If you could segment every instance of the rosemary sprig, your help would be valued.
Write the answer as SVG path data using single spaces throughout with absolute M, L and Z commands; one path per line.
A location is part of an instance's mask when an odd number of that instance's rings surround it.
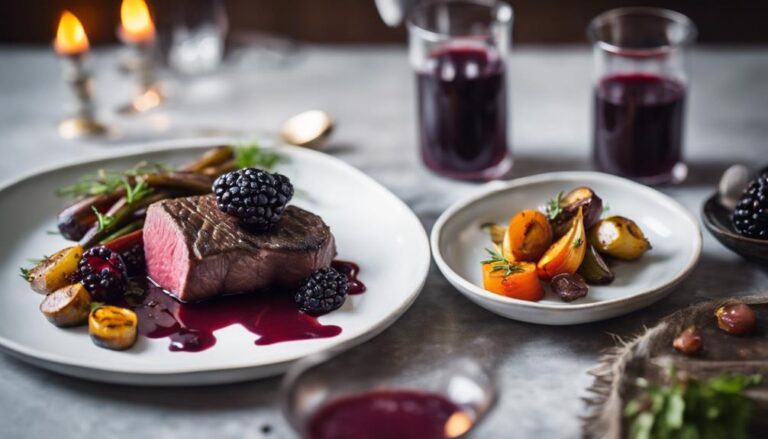
M 481 261 L 482 264 L 495 264 L 491 270 L 493 272 L 505 271 L 502 276 L 505 277 L 509 276 L 515 273 L 519 273 L 525 271 L 520 266 L 510 261 L 498 252 L 499 251 L 485 248 L 490 257 Z
M 142 200 L 155 191 L 148 185 L 146 181 L 142 179 L 135 184 L 135 186 L 131 186 L 130 182 L 127 177 L 123 177 L 123 185 L 126 191 L 126 200 L 129 205 L 133 205 L 133 204 Z
M 256 143 L 252 143 L 235 147 L 235 164 L 238 169 L 247 168 L 260 168 L 269 171 L 273 169 L 278 163 L 285 161 L 284 157 L 272 151 L 266 151 Z
M 103 214 L 96 209 L 96 207 L 92 206 L 92 209 L 95 214 L 97 218 L 97 231 L 100 232 L 110 228 L 114 223 L 116 219 L 112 216 L 107 214 Z
M 563 191 L 560 191 L 556 197 L 549 200 L 546 206 L 546 214 L 550 220 L 554 220 L 562 211 L 561 203 L 564 193 Z
M 103 169 L 98 170 L 96 173 L 83 176 L 79 181 L 73 184 L 59 188 L 55 193 L 59 196 L 63 196 L 82 197 L 107 194 L 111 193 L 123 186 L 126 179 L 132 177 L 153 173 L 170 171 L 174 169 L 162 163 L 152 163 L 143 161 L 131 168 L 122 172 Z
M 27 268 L 23 267 L 20 267 L 20 271 L 19 275 L 26 281 L 28 281 L 30 280 L 30 276 L 32 269 Z
M 19 274 L 25 281 L 30 281 L 30 276 L 33 269 L 35 267 L 48 260 L 50 258 L 46 255 L 43 255 L 42 258 L 27 258 L 27 262 L 32 265 L 33 268 L 21 267 L 19 267 L 20 272 Z

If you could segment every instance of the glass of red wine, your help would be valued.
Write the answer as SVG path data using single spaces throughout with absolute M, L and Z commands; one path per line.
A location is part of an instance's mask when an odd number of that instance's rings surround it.
M 410 61 L 416 73 L 417 107 L 421 156 L 426 167 L 439 175 L 464 180 L 490 180 L 503 176 L 511 169 L 508 99 L 508 79 L 507 64 L 509 53 L 513 15 L 511 7 L 505 3 L 493 0 L 448 0 L 439 2 L 428 2 L 413 9 L 408 17 L 409 51 Z
M 477 361 L 467 358 L 452 358 L 436 359 L 436 363 L 419 364 L 407 361 L 407 356 L 386 355 L 365 346 L 348 350 L 327 351 L 301 360 L 291 367 L 283 381 L 281 396 L 284 415 L 299 437 L 310 439 L 450 439 L 467 437 L 489 411 L 495 402 L 495 385 L 485 370 Z
M 688 174 L 683 160 L 684 111 L 688 90 L 688 80 L 685 58 L 686 47 L 696 38 L 695 25 L 685 16 L 673 11 L 657 8 L 633 7 L 609 10 L 593 19 L 586 32 L 593 45 L 595 64 L 593 158 L 597 167 L 602 171 L 623 176 L 648 184 L 658 184 L 682 181 Z

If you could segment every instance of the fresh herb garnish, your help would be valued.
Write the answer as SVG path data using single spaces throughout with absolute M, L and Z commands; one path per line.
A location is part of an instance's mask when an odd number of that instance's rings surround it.
M 573 241 L 572 246 L 574 248 L 578 248 L 583 242 L 582 238 L 580 237 L 578 237 Z
M 556 197 L 549 200 L 546 206 L 546 214 L 550 220 L 554 220 L 562 211 L 561 204 L 564 192 L 560 191 Z
M 126 191 L 126 200 L 129 205 L 133 205 L 133 204 L 142 200 L 155 191 L 148 185 L 146 181 L 142 179 L 135 184 L 135 186 L 131 186 L 130 181 L 125 176 L 123 179 L 123 185 Z
M 92 312 L 97 309 L 105 305 L 105 303 L 104 302 L 100 302 L 94 301 L 95 302 L 91 302 L 90 308 L 90 312 Z
M 251 144 L 243 145 L 235 148 L 235 164 L 238 169 L 249 168 L 260 168 L 269 171 L 273 169 L 277 164 L 285 160 L 282 156 L 272 151 L 266 151 L 257 144 L 253 143 Z
M 602 213 L 607 213 L 611 209 L 610 205 L 606 203 L 603 208 L 602 211 Z
M 650 385 L 645 379 L 639 378 L 637 384 L 641 391 L 640 395 L 628 403 L 624 409 L 624 416 L 630 420 L 629 435 L 630 439 L 747 439 L 747 429 L 753 408 L 753 402 L 743 395 L 745 388 L 761 383 L 762 377 L 758 375 L 722 375 L 701 381 L 694 379 L 681 380 L 673 373 L 673 382 L 669 385 Z
M 59 196 L 85 197 L 112 193 L 124 185 L 124 181 L 129 178 L 154 173 L 170 171 L 174 169 L 162 163 L 141 162 L 132 168 L 121 172 L 103 169 L 98 170 L 96 173 L 83 176 L 77 183 L 60 188 L 55 192 Z
M 491 270 L 493 272 L 504 271 L 503 277 L 509 276 L 515 273 L 519 273 L 525 271 L 520 266 L 511 262 L 497 251 L 485 248 L 486 251 L 491 257 L 481 261 L 482 264 L 495 264 Z
M 97 218 L 97 231 L 100 232 L 108 229 L 114 225 L 115 219 L 113 216 L 107 214 L 103 214 L 96 209 L 96 207 L 92 206 L 92 209 L 95 214 Z
M 62 233 L 58 230 L 47 230 L 46 233 L 47 235 L 56 236 L 54 235 L 59 235 Z
M 50 259 L 50 257 L 46 255 L 43 255 L 42 258 L 27 258 L 27 262 L 32 265 L 32 268 L 20 267 L 20 271 L 19 275 L 26 281 L 30 281 L 31 271 L 36 267 L 46 261 Z
M 25 281 L 29 281 L 32 269 L 26 268 L 24 267 L 20 267 L 20 275 Z

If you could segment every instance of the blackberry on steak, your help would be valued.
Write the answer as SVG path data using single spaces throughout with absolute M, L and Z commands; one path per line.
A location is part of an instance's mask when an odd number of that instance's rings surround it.
M 341 307 L 345 301 L 346 297 L 348 293 L 349 285 L 347 277 L 333 268 L 323 268 L 316 271 L 306 278 L 299 289 L 295 294 L 294 299 L 296 303 L 301 310 L 314 315 L 322 314 L 330 312 Z
M 240 222 L 252 230 L 263 231 L 271 229 L 280 219 L 287 204 L 295 192 L 289 179 L 283 175 L 254 168 L 247 168 L 223 174 L 214 181 L 213 188 L 219 209 L 228 214 L 239 218 Z
M 751 183 L 742 195 L 733 213 L 732 221 L 735 228 L 741 235 L 752 238 L 768 240 L 768 175 L 763 174 Z
M 93 296 L 94 300 L 105 302 L 114 302 L 121 298 L 127 287 L 128 280 L 125 265 L 118 253 L 102 246 L 96 246 L 85 251 L 78 265 L 78 276 L 80 281 L 89 293 Z

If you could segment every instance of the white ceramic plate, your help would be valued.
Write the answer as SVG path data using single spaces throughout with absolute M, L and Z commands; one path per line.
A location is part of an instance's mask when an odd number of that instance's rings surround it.
M 700 256 L 702 241 L 698 222 L 680 204 L 656 190 L 615 176 L 591 172 L 558 172 L 525 177 L 501 184 L 491 184 L 480 193 L 454 205 L 441 215 L 432 230 L 431 243 L 434 258 L 440 270 L 459 291 L 473 302 L 495 313 L 512 319 L 535 323 L 554 325 L 576 324 L 601 320 L 625 314 L 649 305 L 667 294 L 692 271 Z M 616 276 L 614 282 L 607 286 L 590 286 L 589 296 L 566 304 L 550 291 L 540 302 L 523 301 L 494 294 L 483 289 L 480 262 L 486 255 L 484 249 L 490 246 L 487 234 L 479 230 L 482 224 L 488 222 L 506 224 L 515 213 L 523 209 L 537 208 L 561 191 L 568 191 L 579 186 L 590 186 L 610 208 L 610 214 L 628 217 L 636 221 L 653 245 L 653 249 L 635 262 L 617 262 L 613 267 Z
M 365 294 L 351 297 L 341 309 L 320 318 L 321 323 L 341 326 L 342 334 L 330 338 L 295 341 L 263 346 L 253 345 L 256 336 L 239 326 L 231 326 L 216 332 L 217 344 L 206 351 L 194 353 L 168 351 L 169 340 L 141 338 L 130 351 L 116 352 L 99 348 L 92 344 L 85 328 L 60 329 L 48 323 L 38 309 L 42 296 L 31 291 L 18 274 L 19 267 L 28 265 L 27 259 L 53 252 L 67 245 L 63 238 L 45 233 L 55 229 L 55 215 L 67 201 L 54 197 L 54 190 L 100 168 L 126 169 L 143 160 L 177 164 L 194 158 L 211 145 L 210 141 L 177 141 L 120 150 L 120 155 L 112 158 L 51 169 L 18 180 L 0 189 L 0 210 L 3 214 L 0 229 L 0 279 L 3 289 L 0 295 L 0 346 L 13 355 L 38 366 L 63 373 L 93 380 L 142 385 L 197 385 L 239 381 L 282 373 L 290 363 L 305 356 L 333 347 L 361 342 L 381 332 L 405 312 L 418 295 L 426 278 L 430 261 L 428 239 L 420 222 L 407 206 L 379 184 L 352 167 L 325 154 L 294 147 L 282 147 L 277 150 L 291 160 L 276 169 L 291 178 L 296 188 L 307 195 L 294 197 L 294 204 L 319 214 L 331 228 L 335 236 L 340 259 L 356 261 L 361 267 L 360 277 L 369 288 Z

